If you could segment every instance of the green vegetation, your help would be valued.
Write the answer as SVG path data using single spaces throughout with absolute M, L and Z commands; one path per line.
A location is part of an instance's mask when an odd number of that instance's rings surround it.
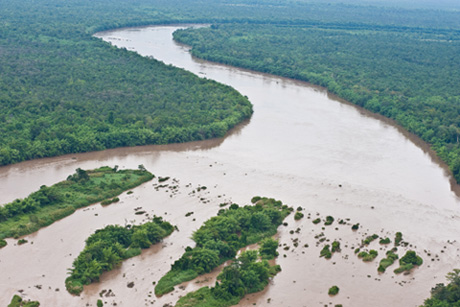
M 31 301 L 25 302 L 20 296 L 16 295 L 14 295 L 8 307 L 36 307 L 40 306 L 40 303 L 37 301 Z
M 378 272 L 384 273 L 386 269 L 387 268 L 393 264 L 395 260 L 396 260 L 400 257 L 392 250 L 388 251 L 387 250 L 386 255 L 387 257 L 382 259 L 379 264 L 378 271 Z
M 160 279 L 155 288 L 155 295 L 162 295 L 172 291 L 177 284 L 193 279 L 199 275 L 210 271 L 227 260 L 234 258 L 239 249 L 250 244 L 256 243 L 275 234 L 279 226 L 290 211 L 286 205 L 282 205 L 281 201 L 277 201 L 273 199 L 261 198 L 256 202 L 254 206 L 248 206 L 240 207 L 234 203 L 227 209 L 220 209 L 219 215 L 208 220 L 194 233 L 192 237 L 196 244 L 194 248 L 187 247 L 181 258 L 175 261 L 168 273 Z M 273 242 L 268 243 L 264 240 L 264 256 L 266 253 L 265 248 L 272 245 Z
M 355 224 L 352 225 L 352 230 L 354 230 L 354 231 L 359 229 L 359 223 Z
M 390 244 L 391 242 L 390 238 L 386 237 L 387 238 L 383 238 L 378 242 L 383 245 Z
M 325 225 L 327 226 L 331 225 L 334 221 L 334 218 L 331 216 L 327 216 L 326 218 Z
M 17 237 L 35 232 L 42 227 L 48 226 L 55 221 L 63 218 L 71 214 L 77 209 L 115 196 L 126 190 L 130 189 L 150 180 L 155 176 L 145 170 L 119 170 L 108 167 L 102 167 L 98 169 L 86 171 L 81 169 L 77 169 L 76 173 L 68 177 L 67 180 L 60 182 L 50 187 L 43 185 L 38 191 L 34 192 L 24 199 L 19 199 L 0 207 L 0 239 L 8 237 Z
M 303 218 L 304 216 L 304 215 L 302 212 L 298 211 L 297 211 L 294 216 L 295 221 L 296 220 L 299 220 Z
M 323 258 L 330 259 L 332 257 L 332 253 L 330 249 L 330 245 L 328 244 L 324 246 L 320 252 L 320 257 L 325 257 Z
M 224 268 L 222 272 L 218 275 L 216 285 L 212 288 L 204 287 L 194 292 L 189 293 L 177 302 L 176 307 L 184 307 L 188 306 L 203 307 L 219 306 L 222 307 L 231 306 L 237 304 L 245 294 L 257 292 L 263 290 L 268 283 L 270 278 L 280 271 L 279 265 L 270 266 L 266 260 L 257 261 L 257 251 L 253 250 L 249 250 L 244 252 L 235 260 L 229 265 Z
M 329 287 L 328 294 L 334 296 L 338 294 L 340 289 L 336 286 L 332 286 L 330 289 Z
M 321 222 L 321 220 L 322 219 L 318 218 L 312 221 L 314 224 L 317 224 Z
M 395 236 L 395 246 L 399 246 L 401 244 L 402 240 L 402 234 L 401 232 L 397 232 Z
M 0 248 L 2 248 L 6 246 L 7 244 L 7 243 L 4 239 L 0 239 Z
M 460 52 L 460 34 L 458 26 L 450 29 L 441 19 L 436 26 L 401 27 L 402 19 L 395 22 L 393 26 L 376 26 L 381 20 L 358 23 L 350 15 L 350 20 L 340 23 L 317 24 L 313 25 L 296 20 L 286 23 L 274 20 L 259 24 L 216 24 L 208 28 L 179 30 L 174 35 L 175 40 L 192 46 L 192 54 L 204 59 L 301 80 L 326 87 L 329 91 L 359 106 L 392 119 L 408 131 L 415 134 L 428 143 L 441 159 L 447 163 L 455 178 L 460 181 L 460 94 L 457 85 L 460 81 L 460 63 L 457 59 Z M 381 10 L 375 9 L 374 15 Z
M 99 280 L 100 275 L 104 272 L 111 270 L 124 260 L 140 254 L 142 249 L 148 248 L 153 244 L 157 243 L 173 232 L 174 228 L 170 223 L 163 221 L 161 217 L 154 217 L 152 221 L 138 226 L 118 226 L 110 225 L 98 230 L 87 239 L 85 248 L 74 261 L 70 276 L 66 280 L 65 284 L 68 291 L 73 294 L 80 294 L 83 290 L 83 286 Z
M 97 307 L 103 307 L 103 301 L 99 299 L 97 301 Z
M 79 0 L 62 1 L 54 0 L 26 1 L 22 2 L 10 1 L 2 3 L 0 41 L 1 50 L 0 57 L 0 123 L 0 166 L 31 159 L 80 152 L 94 151 L 114 147 L 185 142 L 223 136 L 231 128 L 252 114 L 252 107 L 247 99 L 231 88 L 211 80 L 199 78 L 191 73 L 110 45 L 91 36 L 95 31 L 124 26 L 176 22 L 183 19 L 179 11 L 172 15 L 166 12 L 173 7 L 168 3 L 151 5 L 150 1 L 142 0 L 136 4 L 120 0 L 91 2 Z
M 340 244 L 340 242 L 336 241 L 335 240 L 332 244 L 331 251 L 332 253 L 339 252 L 341 251 Z
M 365 262 L 369 262 L 372 261 L 377 257 L 378 253 L 376 250 L 370 250 L 369 252 L 365 251 L 362 251 L 358 253 L 358 258 L 363 258 L 361 259 Z
M 454 269 L 453 272 L 448 273 L 446 277 L 449 282 L 447 286 L 442 283 L 438 284 L 433 288 L 431 290 L 431 298 L 427 299 L 421 307 L 455 307 L 460 306 L 460 269 Z
M 269 260 L 274 258 L 278 256 L 277 248 L 278 246 L 278 241 L 273 239 L 274 238 L 265 238 L 267 239 L 263 239 L 260 243 L 259 253 L 261 258 L 264 259 Z
M 22 245 L 28 242 L 28 240 L 24 239 L 20 239 L 17 241 L 18 245 Z
M 407 251 L 405 255 L 399 260 L 400 267 L 394 270 L 395 273 L 398 274 L 406 271 L 410 271 L 414 266 L 419 266 L 423 264 L 423 262 L 422 258 L 416 255 L 415 251 Z
M 372 241 L 376 240 L 379 236 L 375 234 L 374 234 L 371 236 L 365 237 L 367 238 L 363 240 L 363 244 L 365 245 L 369 245 Z

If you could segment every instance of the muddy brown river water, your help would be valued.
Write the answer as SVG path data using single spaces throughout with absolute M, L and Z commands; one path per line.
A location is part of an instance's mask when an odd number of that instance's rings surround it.
M 162 26 L 110 31 L 95 35 L 113 44 L 188 70 L 198 75 L 231 85 L 249 98 L 254 105 L 254 115 L 249 121 L 237 127 L 223 139 L 172 145 L 125 148 L 30 161 L 0 168 L 0 204 L 26 196 L 44 184 L 50 185 L 64 179 L 78 167 L 88 169 L 105 165 L 135 168 L 141 164 L 158 176 L 171 176 L 179 187 L 177 191 L 154 187 L 155 181 L 149 182 L 133 190 L 133 194 L 122 193 L 121 202 L 105 207 L 93 205 L 26 237 L 29 243 L 19 246 L 12 239 L 8 239 L 8 246 L 0 250 L 0 306 L 5 306 L 16 292 L 28 299 L 39 300 L 43 306 L 95 306 L 101 291 L 110 289 L 110 296 L 103 296 L 104 306 L 162 306 L 175 303 L 179 297 L 204 284 L 213 284 L 217 271 L 179 287 L 171 294 L 158 298 L 153 293 L 153 283 L 169 270 L 170 264 L 181 255 L 185 247 L 192 244 L 190 236 L 204 221 L 216 213 L 223 202 L 249 203 L 252 196 L 259 195 L 277 198 L 294 207 L 303 207 L 307 216 L 295 222 L 292 215 L 287 218 L 288 225 L 280 227 L 278 237 L 282 245 L 277 263 L 283 268 L 264 291 L 244 298 L 239 306 L 319 306 L 339 304 L 356 307 L 418 306 L 436 283 L 445 282 L 445 274 L 460 265 L 459 249 L 460 201 L 453 191 L 449 175 L 428 153 L 393 126 L 330 96 L 322 89 L 300 82 L 193 59 L 188 52 L 188 48 L 172 42 L 172 32 L 180 26 Z M 103 275 L 100 282 L 87 287 L 79 298 L 68 294 L 63 284 L 73 260 L 83 248 L 85 239 L 97 229 L 109 224 L 138 223 L 148 217 L 133 214 L 139 206 L 149 214 L 160 215 L 180 228 L 162 243 L 123 263 L 120 268 Z M 407 275 L 394 275 L 395 265 L 382 275 L 377 273 L 378 262 L 388 248 L 375 241 L 368 247 L 379 251 L 379 257 L 371 263 L 363 263 L 353 252 L 363 238 L 374 233 L 392 238 L 398 230 L 411 245 L 400 250 L 400 256 L 408 248 L 416 250 L 424 260 L 424 264 Z M 342 251 L 328 260 L 318 257 L 322 246 L 315 237 L 322 233 L 329 241 L 340 240 Z M 316 226 L 310 220 L 329 215 L 350 220 L 348 225 Z M 332 298 L 326 292 L 333 285 L 340 287 L 340 293 Z M 357 232 L 350 231 L 350 223 L 358 223 L 362 226 Z M 198 186 L 208 186 L 207 190 L 195 191 Z M 134 282 L 134 287 L 128 288 L 128 282 Z

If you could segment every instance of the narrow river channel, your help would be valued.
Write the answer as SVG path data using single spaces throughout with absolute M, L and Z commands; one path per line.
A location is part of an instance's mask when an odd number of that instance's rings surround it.
M 141 164 L 156 175 L 171 176 L 179 187 L 178 192 L 155 188 L 152 181 L 134 189 L 131 195 L 123 194 L 119 203 L 104 208 L 98 204 L 82 210 L 26 238 L 30 242 L 20 246 L 15 245 L 16 240 L 8 239 L 8 246 L 0 250 L 0 306 L 6 306 L 13 295 L 21 289 L 24 297 L 40 301 L 43 306 L 95 306 L 101 290 L 110 290 L 115 296 L 103 296 L 106 306 L 162 306 L 175 303 L 180 296 L 205 284 L 213 284 L 217 273 L 213 271 L 203 283 L 190 282 L 171 294 L 157 299 L 153 293 L 153 286 L 191 242 L 190 236 L 205 220 L 216 214 L 223 202 L 247 204 L 254 195 L 274 197 L 293 207 L 302 206 L 307 213 L 304 219 L 295 222 L 292 215 L 287 218 L 288 225 L 279 228 L 280 256 L 277 261 L 283 269 L 262 293 L 253 294 L 242 300 L 240 306 L 319 306 L 339 304 L 356 307 L 419 306 L 436 283 L 445 282 L 445 274 L 460 265 L 458 234 L 460 226 L 460 200 L 452 190 L 449 174 L 421 148 L 417 146 L 395 127 L 355 107 L 329 96 L 325 90 L 300 82 L 193 59 L 188 52 L 188 48 L 172 42 L 172 33 L 180 26 L 162 26 L 116 30 L 95 34 L 100 38 L 115 45 L 190 71 L 200 76 L 230 85 L 248 97 L 254 105 L 254 115 L 249 121 L 237 127 L 225 138 L 193 143 L 118 149 L 30 161 L 0 168 L 0 204 L 24 197 L 44 184 L 50 185 L 64 179 L 78 167 L 88 169 L 105 165 L 135 168 Z M 66 293 L 64 282 L 73 260 L 83 248 L 85 239 L 97 229 L 109 224 L 121 224 L 143 221 L 146 217 L 133 214 L 139 206 L 148 213 L 162 216 L 180 228 L 160 245 L 145 251 L 142 255 L 124 262 L 119 269 L 103 275 L 100 282 L 87 287 L 79 298 Z M 370 247 L 379 251 L 379 258 L 366 264 L 356 257 L 354 250 L 365 236 L 375 233 L 393 239 L 396 231 L 402 231 L 405 241 L 424 258 L 424 264 L 407 275 L 394 275 L 396 264 L 383 274 L 377 273 L 378 262 L 384 255 L 385 248 L 374 241 Z M 350 219 L 349 223 L 360 223 L 361 229 L 354 233 L 349 225 L 335 225 L 323 230 L 306 217 L 310 213 L 312 218 L 330 216 Z M 314 237 L 322 232 L 331 242 L 336 239 L 341 241 L 342 251 L 328 260 L 318 257 L 322 246 Z M 330 298 L 326 292 L 333 285 L 339 286 L 340 294 Z M 199 185 L 209 188 L 196 192 Z M 129 282 L 134 282 L 134 288 L 126 287 Z M 292 245 L 296 238 L 299 246 Z

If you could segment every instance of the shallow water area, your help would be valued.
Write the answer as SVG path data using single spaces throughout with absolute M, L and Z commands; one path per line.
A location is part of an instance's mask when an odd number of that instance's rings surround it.
M 5 203 L 27 195 L 44 184 L 48 185 L 63 180 L 77 168 L 89 169 L 105 165 L 135 168 L 141 164 L 155 174 L 177 180 L 177 192 L 167 188 L 156 189 L 154 180 L 134 189 L 131 195 L 123 194 L 119 203 L 104 207 L 95 204 L 25 238 L 30 242 L 21 246 L 15 246 L 16 240 L 8 239 L 8 246 L 0 251 L 0 306 L 7 305 L 13 294 L 22 289 L 24 297 L 40 301 L 43 306 L 95 306 L 101 291 L 110 289 L 115 296 L 103 296 L 108 305 L 134 306 L 174 304 L 181 295 L 196 287 L 193 283 L 160 298 L 153 296 L 153 285 L 192 242 L 189 236 L 206 220 L 217 213 L 221 202 L 248 204 L 252 196 L 258 195 L 276 198 L 295 208 L 301 206 L 312 216 L 295 222 L 292 215 L 287 218 L 288 225 L 279 228 L 280 256 L 277 261 L 283 269 L 262 293 L 252 294 L 242 300 L 240 306 L 264 305 L 283 306 L 319 306 L 331 303 L 347 306 L 418 306 L 436 283 L 445 282 L 445 273 L 460 265 L 458 237 L 460 218 L 458 197 L 452 192 L 448 175 L 430 156 L 391 125 L 376 119 L 359 109 L 332 99 L 324 90 L 304 83 L 193 59 L 188 52 L 188 48 L 172 42 L 172 32 L 180 26 L 162 26 L 101 32 L 95 35 L 116 45 L 188 70 L 198 75 L 233 86 L 254 104 L 254 115 L 249 121 L 234 129 L 226 138 L 193 143 L 118 149 L 30 161 L 0 168 L 0 202 Z M 138 206 L 151 215 L 159 215 L 179 228 L 160 245 L 143 252 L 141 256 L 126 261 L 118 269 L 103 275 L 100 282 L 87 287 L 79 298 L 67 293 L 64 286 L 67 270 L 84 245 L 84 240 L 97 229 L 109 224 L 140 222 L 148 217 L 133 214 Z M 395 231 L 401 231 L 404 237 L 424 260 L 424 264 L 409 275 L 394 275 L 395 264 L 384 274 L 377 274 L 378 262 L 384 254 L 385 248 L 374 241 L 370 247 L 379 251 L 379 257 L 371 263 L 364 263 L 352 252 L 363 238 L 374 233 L 393 239 Z M 322 246 L 314 236 L 322 232 L 330 241 L 341 239 L 342 251 L 328 260 L 318 257 Z M 351 223 L 361 223 L 358 232 L 351 232 L 351 224 L 324 227 L 310 222 L 317 214 L 321 217 L 349 218 Z M 341 289 L 337 297 L 329 297 L 326 292 L 334 284 Z M 196 192 L 197 186 L 207 186 L 207 190 Z M 300 243 L 298 247 L 292 246 L 296 237 Z M 127 288 L 128 282 L 134 282 L 134 288 Z M 195 212 L 186 218 L 186 212 Z M 299 233 L 289 233 L 299 228 Z

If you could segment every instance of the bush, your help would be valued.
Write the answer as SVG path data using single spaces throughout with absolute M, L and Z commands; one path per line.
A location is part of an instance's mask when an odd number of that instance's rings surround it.
M 401 273 L 405 271 L 409 271 L 415 266 L 419 266 L 423 264 L 423 262 L 422 258 L 416 255 L 415 251 L 407 251 L 405 255 L 399 260 L 400 267 L 393 271 L 397 274 Z
M 387 244 L 391 243 L 391 240 L 387 237 L 384 239 L 382 239 L 378 242 L 381 244 Z
M 397 232 L 395 236 L 395 246 L 399 246 L 402 241 L 402 234 L 401 232 Z
M 330 225 L 334 222 L 334 218 L 331 216 L 327 216 L 326 219 L 325 224 L 326 226 Z
M 359 228 L 359 223 L 352 225 L 352 230 L 358 230 Z
M 332 254 L 330 250 L 330 245 L 325 245 L 321 251 L 320 253 L 320 257 L 325 257 L 326 259 L 330 259 L 332 256 Z
M 317 224 L 321 222 L 321 220 L 322 219 L 318 218 L 312 221 L 314 224 Z
M 332 286 L 330 289 L 329 287 L 328 294 L 334 296 L 338 294 L 339 292 L 339 288 L 336 286 Z
M 2 248 L 6 246 L 7 244 L 7 243 L 4 239 L 0 239 L 0 248 Z
M 333 253 L 335 252 L 339 252 L 341 251 L 340 246 L 340 242 L 336 241 L 335 240 L 332 244 L 331 252 Z
M 301 212 L 297 211 L 294 216 L 295 221 L 296 220 L 299 220 L 304 217 L 304 214 Z
M 103 303 L 102 300 L 98 299 L 97 302 L 97 307 L 103 307 Z
M 378 271 L 382 273 L 385 272 L 386 268 L 390 266 L 394 263 L 395 260 L 399 258 L 397 254 L 396 254 L 392 251 L 387 251 L 386 256 L 387 254 L 387 257 L 382 259 L 379 264 Z

